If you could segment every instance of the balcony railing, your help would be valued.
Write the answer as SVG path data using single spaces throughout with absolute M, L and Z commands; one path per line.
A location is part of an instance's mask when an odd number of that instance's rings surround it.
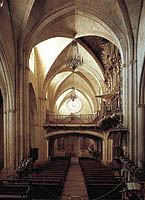
M 99 112 L 98 110 L 97 113 L 93 114 L 89 114 L 73 115 L 54 115 L 56 114 L 52 115 L 46 115 L 46 123 L 62 124 L 69 124 L 67 123 L 76 124 L 81 124 L 96 123 L 96 120 L 98 120 L 101 114 L 100 110 Z

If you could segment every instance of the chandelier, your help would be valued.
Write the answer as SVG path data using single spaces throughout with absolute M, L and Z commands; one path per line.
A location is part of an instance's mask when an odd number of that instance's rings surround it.
M 68 55 L 66 64 L 71 68 L 72 68 L 73 71 L 77 68 L 83 64 L 83 59 L 80 55 L 79 53 L 77 41 L 76 43 L 75 39 L 74 41 L 72 41 L 69 51 L 69 55 Z
M 76 94 L 75 81 L 74 77 L 75 73 L 74 69 L 72 73 L 72 77 L 73 87 L 71 89 L 70 98 L 67 103 L 66 106 L 69 111 L 69 112 L 73 113 L 73 114 L 78 112 L 80 111 L 82 107 L 82 103 Z
M 0 0 L 0 8 L 3 7 L 3 0 Z
M 75 87 L 73 87 L 71 91 L 71 100 L 74 101 L 75 101 L 75 100 L 77 97 L 75 90 Z
M 77 97 L 75 87 L 74 88 L 75 82 L 75 76 L 74 78 L 75 73 L 73 69 L 72 78 L 73 86 L 71 92 L 71 96 L 70 97 L 71 101 L 73 101 L 74 102 Z

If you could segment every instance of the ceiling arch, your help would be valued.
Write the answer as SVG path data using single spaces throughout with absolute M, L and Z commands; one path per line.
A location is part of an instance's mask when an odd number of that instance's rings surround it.
M 69 4 L 65 4 L 58 8 L 49 12 L 40 19 L 39 23 L 35 24 L 35 25 L 30 33 L 27 37 L 25 41 L 24 48 L 27 49 L 27 53 L 34 46 L 40 42 L 45 40 L 51 37 L 62 36 L 66 36 L 72 38 L 76 38 L 81 36 L 92 35 L 97 35 L 105 38 L 110 40 L 112 42 L 117 46 L 119 47 L 122 57 L 122 59 L 124 59 L 126 50 L 126 45 L 127 41 L 125 38 L 118 25 L 113 22 L 108 16 L 107 19 L 104 12 L 104 14 L 99 12 L 96 8 L 92 8 L 82 5 L 81 6 L 76 4 L 68 3 Z M 78 28 L 77 24 L 82 24 L 83 30 L 83 31 L 76 29 Z M 88 27 L 94 27 L 88 29 L 86 23 L 89 21 Z M 84 25 L 83 27 L 83 23 L 84 21 Z
M 93 98 L 95 99 L 90 98 L 90 96 L 86 94 L 84 90 L 81 91 L 77 90 L 76 91 L 77 98 L 75 101 L 77 101 L 77 99 L 81 102 L 82 105 L 81 110 L 79 109 L 80 110 L 74 113 L 79 113 L 77 112 L 81 111 L 81 114 L 90 114 L 95 112 L 96 110 L 96 104 L 95 100 L 97 99 Z M 61 109 L 62 106 L 63 108 L 62 107 L 63 111 L 63 115 L 65 112 L 70 114 L 71 112 L 71 108 L 69 112 L 68 111 L 67 107 L 67 103 L 71 101 L 71 89 L 70 89 L 68 90 L 67 91 L 66 95 L 64 95 L 64 98 L 61 98 L 61 97 L 65 92 L 61 95 L 60 96 L 57 100 L 55 105 L 57 106 L 57 109 L 54 110 L 57 112 Z M 86 108 L 87 106 L 87 110 Z
M 113 42 L 122 52 L 121 45 L 123 40 L 125 45 L 125 39 L 123 33 L 118 29 L 116 33 L 116 28 L 110 18 L 107 19 L 104 14 L 95 9 L 89 10 L 89 7 L 81 6 L 77 4 L 68 4 L 58 8 L 49 12 L 40 19 L 39 24 L 34 26 L 32 31 L 33 35 L 30 34 L 29 41 L 25 42 L 32 47 L 35 44 L 47 38 L 48 40 L 41 43 L 36 46 L 39 57 L 39 63 L 42 67 L 42 71 L 43 75 L 41 84 L 41 88 L 43 93 L 43 97 L 46 97 L 46 92 L 50 95 L 49 99 L 53 103 L 51 108 L 56 108 L 55 104 L 62 94 L 73 87 L 76 86 L 76 91 L 83 96 L 88 103 L 88 104 L 91 109 L 91 101 L 95 105 L 100 102 L 95 99 L 95 95 L 102 95 L 104 88 L 104 68 L 98 57 L 87 44 L 85 38 L 86 36 L 93 37 L 97 40 L 97 37 L 106 38 Z M 80 54 L 84 57 L 84 62 L 83 67 L 78 68 L 76 74 L 76 81 L 74 84 L 71 75 L 72 69 L 67 68 L 66 64 L 66 60 L 69 48 L 73 39 L 76 39 L 78 42 L 78 46 Z M 65 103 L 70 93 L 68 93 L 61 102 L 61 107 L 64 102 Z M 73 37 L 64 37 L 66 33 L 71 33 Z M 61 37 L 55 37 L 57 33 L 62 34 Z M 51 35 L 52 39 L 48 39 Z M 104 39 L 104 43 L 108 40 Z M 96 110 L 93 107 L 92 111 Z M 119 42 L 119 35 L 121 39 Z M 96 43 L 97 45 L 100 43 Z M 42 58 L 44 55 L 44 59 Z
M 5 50 L 4 50 L 1 41 L 0 43 L 0 70 L 1 68 L 0 73 L 0 86 L 2 93 L 4 99 L 5 109 L 15 110 L 15 102 L 14 97 L 15 99 L 14 90 L 14 82 L 12 80 L 11 73 L 10 73 L 8 60 L 6 58 Z M 1 39 L 1 35 L 0 33 L 0 37 Z M 4 72 L 6 71 L 7 73 Z M 7 97 L 7 101 L 6 99 Z
M 82 45 L 78 44 L 79 53 L 83 56 L 84 62 L 83 66 L 76 69 L 75 73 L 72 73 L 72 69 L 66 65 L 66 59 L 69 55 L 68 56 L 68 51 L 70 47 L 70 43 L 71 41 L 66 39 L 67 43 L 68 44 L 64 44 L 65 38 L 55 38 L 49 39 L 50 41 L 43 42 L 43 43 L 36 46 L 39 57 L 39 61 L 43 67 L 44 75 L 46 74 L 45 84 L 47 84 L 47 88 L 49 88 L 49 92 L 46 93 L 50 96 L 49 100 L 53 103 L 51 107 L 52 110 L 57 110 L 55 105 L 60 96 L 67 90 L 69 90 L 75 86 L 75 89 L 79 91 L 78 95 L 79 94 L 83 95 L 84 99 L 81 98 L 82 101 L 86 100 L 87 102 L 86 107 L 90 108 L 90 111 L 88 110 L 89 113 L 95 112 L 98 107 L 98 101 L 96 101 L 95 96 L 102 93 L 104 76 L 103 72 L 103 68 L 100 69 L 101 63 L 97 62 L 94 55 L 91 50 L 85 49 L 86 45 Z M 49 62 L 49 55 L 51 58 L 51 53 L 55 52 L 55 48 L 61 47 L 60 48 L 53 57 L 53 61 Z M 65 103 L 66 99 L 66 97 L 70 98 L 71 97 L 67 95 L 61 102 L 61 108 L 63 103 Z M 45 56 L 44 62 L 43 61 L 43 56 Z M 73 81 L 73 76 L 76 78 Z M 49 53 L 49 48 L 50 50 L 50 56 Z M 63 47 L 60 45 L 63 44 Z M 91 55 L 88 53 L 91 52 Z M 45 55 L 45 51 L 47 54 Z M 83 108 L 82 111 L 83 113 Z
M 60 93 L 62 93 L 63 90 L 70 89 L 74 87 L 77 89 L 82 88 L 84 88 L 84 91 L 86 91 L 86 93 L 91 94 L 89 95 L 95 96 L 96 94 L 95 90 L 90 80 L 85 75 L 81 74 L 80 74 L 76 72 L 76 73 L 73 74 L 73 73 L 68 76 L 67 77 L 67 78 L 62 81 L 61 82 L 58 87 L 56 86 L 57 87 L 55 91 L 55 87 L 54 89 L 54 93 L 56 97 L 55 100 L 57 99 Z M 87 83 L 87 85 L 83 85 L 86 83 Z M 84 83 L 82 86 L 82 82 Z M 88 87 L 88 91 L 87 93 L 87 89 Z M 97 83 L 96 86 L 97 88 Z M 90 75 L 89 77 L 91 77 Z
M 93 131 L 89 131 L 79 130 L 81 131 L 76 130 L 70 131 L 72 130 L 65 130 L 65 132 L 63 131 L 57 131 L 49 132 L 46 136 L 45 138 L 47 139 L 47 138 L 57 135 L 62 135 L 63 134 L 68 135 L 74 133 L 79 134 L 88 135 L 88 134 L 93 136 L 98 137 L 104 140 L 105 139 L 105 135 L 101 133 Z
M 53 105 L 55 105 L 55 104 L 59 98 L 66 90 L 70 90 L 69 94 L 67 94 L 64 98 L 65 101 L 67 96 L 67 98 L 70 98 L 71 94 L 71 90 L 74 86 L 77 92 L 78 91 L 79 91 L 78 95 L 80 99 L 80 95 L 79 94 L 83 95 L 84 97 L 88 102 L 90 109 L 91 107 L 91 109 L 93 113 L 95 109 L 94 106 L 92 108 L 92 104 L 95 105 L 96 105 L 96 101 L 95 96 L 96 93 L 94 88 L 97 87 L 97 81 L 94 87 L 91 82 L 86 76 L 81 73 L 81 77 L 77 70 L 76 73 L 72 74 L 74 73 L 69 74 L 63 81 L 61 79 L 60 81 L 61 83 L 56 84 L 56 88 L 55 85 L 54 87 L 52 86 L 53 93 L 51 93 L 51 96 L 55 98 L 51 98 L 54 103 Z M 74 77 L 74 81 L 73 83 L 73 79 Z M 60 102 L 64 102 L 63 100 Z M 59 79 L 61 77 L 60 75 Z M 89 74 L 88 76 L 90 77 Z M 51 85 L 51 83 L 49 84 Z M 55 84 L 52 84 L 53 85 Z

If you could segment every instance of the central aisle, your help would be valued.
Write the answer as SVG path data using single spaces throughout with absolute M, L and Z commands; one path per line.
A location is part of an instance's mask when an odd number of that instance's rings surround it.
M 74 157 L 71 158 L 71 163 L 67 176 L 64 186 L 64 190 L 62 195 L 61 200 L 88 200 L 88 196 L 87 191 L 84 180 L 81 168 L 78 161 L 78 158 Z

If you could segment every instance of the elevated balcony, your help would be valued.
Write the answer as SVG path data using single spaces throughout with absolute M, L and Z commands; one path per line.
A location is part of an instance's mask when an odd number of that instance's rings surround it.
M 119 124 L 119 120 L 121 119 L 121 110 L 117 110 L 113 112 L 110 110 L 103 110 L 103 112 L 101 111 L 96 111 L 98 112 L 94 114 L 78 115 L 65 115 L 47 114 L 46 117 L 46 122 L 43 127 L 48 131 L 65 130 L 83 130 L 98 131 L 100 132 L 105 131 L 109 128 L 109 129 L 118 124 Z M 117 115 L 112 117 L 111 116 L 112 114 Z M 117 117 L 120 116 L 119 118 Z M 109 127 L 108 126 L 109 123 Z
M 119 123 L 122 122 L 122 107 L 120 102 L 121 101 L 117 99 L 119 98 L 115 98 L 108 104 L 102 101 L 101 108 L 101 110 L 98 110 L 96 113 L 92 114 L 84 114 L 76 115 L 72 114 L 68 115 L 58 115 L 48 112 L 47 111 L 46 118 L 46 122 L 43 127 L 48 131 L 63 130 L 86 130 L 86 129 L 90 130 L 105 131 L 113 128 L 117 126 L 118 126 Z
M 96 112 L 98 113 L 93 114 L 77 115 L 72 115 L 74 114 L 68 115 L 48 115 L 47 113 L 46 118 L 46 123 L 49 124 L 47 123 L 52 124 L 91 124 L 89 123 L 94 124 L 97 122 L 95 121 L 99 119 L 101 115 L 100 111 Z
M 99 127 L 97 126 L 97 122 L 100 118 L 101 114 L 99 110 L 98 112 L 94 114 L 78 115 L 54 115 L 46 115 L 46 122 L 43 127 L 48 131 L 49 130 L 53 131 L 60 130 L 87 130 L 99 130 Z

